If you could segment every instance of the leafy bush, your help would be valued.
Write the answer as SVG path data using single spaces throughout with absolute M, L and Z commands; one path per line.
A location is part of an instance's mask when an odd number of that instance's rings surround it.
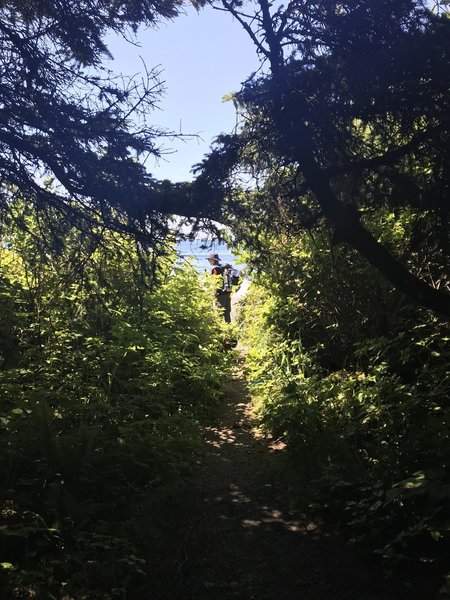
M 434 574 L 445 572 L 450 542 L 449 528 L 450 484 L 448 469 L 450 458 L 450 383 L 447 366 L 450 359 L 450 338 L 448 326 L 425 312 L 409 306 L 382 282 L 376 273 L 348 250 L 327 247 L 327 236 L 305 236 L 296 239 L 270 240 L 274 258 L 255 279 L 242 320 L 243 343 L 248 346 L 247 368 L 257 413 L 263 426 L 275 436 L 284 438 L 293 472 L 301 483 L 301 494 L 345 531 L 352 541 L 362 543 L 383 557 L 387 566 L 401 565 L 428 566 Z M 393 228 L 396 245 L 407 247 L 410 215 L 406 215 L 406 225 Z M 291 257 L 284 262 L 278 248 Z
M 221 384 L 228 359 L 223 350 L 223 324 L 212 308 L 212 293 L 190 266 L 176 266 L 171 248 L 155 248 L 145 254 L 153 269 L 146 269 L 140 246 L 120 234 L 101 233 L 95 244 L 75 230 L 65 230 L 56 245 L 49 245 L 50 232 L 28 211 L 19 205 L 23 228 L 4 225 L 0 273 L 0 321 L 5 323 L 0 354 L 0 464 L 6 475 L 1 491 L 0 557 L 2 593 L 11 598 L 120 598 L 144 588 L 147 575 L 143 545 L 154 547 L 159 535 L 161 509 L 168 499 L 177 496 L 199 448 L 198 422 L 221 392 Z M 39 225 L 39 235 L 32 234 Z

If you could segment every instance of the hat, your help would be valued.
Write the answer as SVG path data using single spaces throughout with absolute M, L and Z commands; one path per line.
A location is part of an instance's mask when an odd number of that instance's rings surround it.
M 218 254 L 214 253 L 210 253 L 208 257 L 208 260 L 216 260 L 220 261 L 221 260 Z

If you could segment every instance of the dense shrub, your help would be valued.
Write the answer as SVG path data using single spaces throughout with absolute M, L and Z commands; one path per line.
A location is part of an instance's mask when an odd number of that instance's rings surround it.
M 118 234 L 100 233 L 96 242 L 69 228 L 52 241 L 51 231 L 36 220 L 35 215 L 19 206 L 23 227 L 3 226 L 0 273 L 0 321 L 3 325 L 0 352 L 0 464 L 5 476 L 1 486 L 0 583 L 3 598 L 122 598 L 148 586 L 145 560 L 158 540 L 162 506 L 177 495 L 199 447 L 198 421 L 219 394 L 227 359 L 221 342 L 223 326 L 212 309 L 211 292 L 189 265 L 177 265 L 169 247 L 144 251 L 135 242 Z
M 295 238 L 272 238 L 271 245 L 273 259 L 256 278 L 242 316 L 243 342 L 248 346 L 247 367 L 256 408 L 263 426 L 275 436 L 284 438 L 294 473 L 301 483 L 301 495 L 308 491 L 309 501 L 334 522 L 338 522 L 351 540 L 362 543 L 385 558 L 385 564 L 391 568 L 396 564 L 426 565 L 442 575 L 450 546 L 449 524 L 450 484 L 448 469 L 450 458 L 450 380 L 447 373 L 450 356 L 449 327 L 423 310 L 414 309 L 388 287 L 368 265 L 347 249 L 331 248 L 326 233 Z M 394 223 L 392 236 L 400 249 L 409 242 L 411 216 L 407 214 L 405 223 Z M 290 261 L 282 260 L 288 253 Z

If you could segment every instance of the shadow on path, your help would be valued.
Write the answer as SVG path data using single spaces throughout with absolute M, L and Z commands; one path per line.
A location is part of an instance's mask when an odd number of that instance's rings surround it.
M 281 445 L 264 438 L 252 427 L 249 402 L 243 382 L 237 377 L 226 391 L 224 406 L 212 425 L 205 427 L 206 453 L 184 501 L 189 514 L 184 515 L 188 525 L 185 530 L 172 584 L 164 597 L 171 600 L 297 600 L 394 600 L 394 596 L 366 570 L 361 561 L 338 539 L 321 531 L 318 524 L 291 508 L 277 470 L 277 462 L 282 459 Z

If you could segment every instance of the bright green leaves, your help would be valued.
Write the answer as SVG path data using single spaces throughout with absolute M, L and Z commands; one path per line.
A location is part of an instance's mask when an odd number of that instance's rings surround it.
M 9 597 L 12 588 L 43 595 L 99 598 L 139 596 L 146 577 L 142 547 L 157 547 L 161 507 L 178 493 L 200 447 L 197 422 L 214 403 L 221 389 L 228 358 L 223 350 L 223 324 L 213 309 L 213 293 L 190 266 L 174 266 L 175 254 L 169 247 L 157 247 L 145 254 L 133 239 L 109 232 L 100 232 L 95 244 L 74 229 L 68 228 L 56 252 L 45 247 L 46 230 L 42 222 L 39 237 L 33 211 L 26 211 L 27 231 L 5 226 L 3 233 L 10 245 L 0 246 L 0 343 L 0 466 L 6 475 L 0 491 L 0 528 L 5 576 L 0 579 L 0 595 Z M 5 531 L 17 533 L 14 539 Z
M 303 498 L 307 495 L 317 509 L 342 527 L 353 542 L 361 542 L 384 557 L 391 567 L 398 561 L 407 561 L 414 565 L 435 564 L 437 573 L 448 557 L 450 538 L 448 527 L 450 439 L 450 380 L 448 372 L 450 353 L 448 326 L 423 311 L 413 309 L 387 287 L 373 270 L 349 249 L 332 247 L 326 233 L 318 230 L 295 238 L 280 233 L 267 236 L 260 254 L 254 249 L 253 262 L 270 255 L 249 294 L 242 316 L 243 343 L 248 346 L 247 367 L 252 395 L 263 427 L 286 444 L 294 487 L 298 483 Z M 366 216 L 373 231 L 380 231 L 385 243 L 394 245 L 407 256 L 411 237 L 422 222 L 426 226 L 426 215 L 418 218 L 408 208 L 394 213 L 376 210 Z M 411 265 L 419 256 L 410 256 Z

